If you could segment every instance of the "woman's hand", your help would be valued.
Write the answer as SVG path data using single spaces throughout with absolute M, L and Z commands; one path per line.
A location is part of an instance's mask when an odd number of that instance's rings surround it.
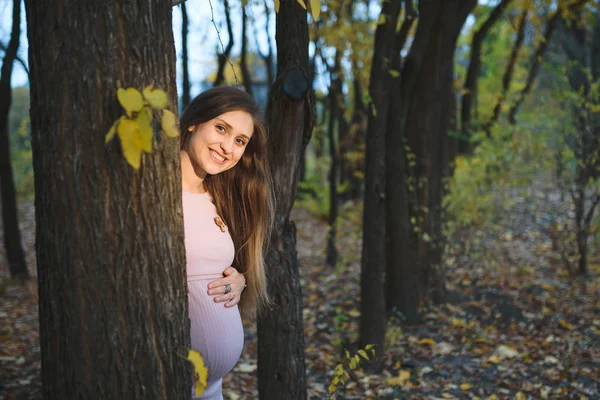
M 214 299 L 215 302 L 226 302 L 225 305 L 226 308 L 232 307 L 240 301 L 240 297 L 245 287 L 245 276 L 232 267 L 228 267 L 223 271 L 224 278 L 208 283 L 208 295 L 217 295 Z M 231 290 L 227 293 L 227 285 L 230 285 Z

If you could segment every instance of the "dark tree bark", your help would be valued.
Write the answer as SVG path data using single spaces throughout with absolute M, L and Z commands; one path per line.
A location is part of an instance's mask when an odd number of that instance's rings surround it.
M 383 1 L 381 14 L 385 20 L 384 24 L 379 24 L 376 29 L 369 89 L 370 98 L 367 134 L 366 138 L 365 185 L 363 221 L 363 243 L 361 269 L 361 298 L 360 339 L 361 347 L 371 344 L 375 345 L 376 355 L 381 356 L 384 351 L 386 327 L 387 323 L 385 299 L 385 252 L 386 230 L 385 203 L 385 166 L 382 157 L 385 153 L 385 132 L 388 110 L 391 78 L 389 65 L 386 61 L 391 58 L 395 37 L 397 22 L 402 0 Z M 371 367 L 376 370 L 380 368 L 380 360 L 376 359 Z
M 253 94 L 252 87 L 252 81 L 250 72 L 248 67 L 247 60 L 247 22 L 246 5 L 242 2 L 241 6 L 242 8 L 242 23 L 241 58 L 241 68 L 243 83 L 246 92 L 251 95 Z
M 404 48 L 407 35 L 415 21 L 415 13 L 413 9 L 412 0 L 407 0 L 405 4 L 405 18 L 396 36 L 392 58 L 392 68 L 400 73 L 393 78 L 390 105 L 391 112 L 388 117 L 385 136 L 386 142 L 385 160 L 386 164 L 386 228 L 387 232 L 386 253 L 386 309 L 391 315 L 401 314 L 403 321 L 409 323 L 416 323 L 420 320 L 418 312 L 420 290 L 416 272 L 416 260 L 410 249 L 416 247 L 416 239 L 410 223 L 410 203 L 408 198 L 407 177 L 406 142 L 399 124 L 405 123 L 406 117 L 403 113 L 403 95 L 413 85 L 415 71 L 419 69 L 423 58 L 422 50 L 424 29 L 431 29 L 433 20 L 425 14 L 419 23 L 417 31 L 419 42 L 414 43 L 406 60 L 412 66 L 401 71 L 401 59 L 400 52 Z M 431 7 L 424 2 L 421 7 Z M 402 80 L 406 81 L 403 92 Z
M 462 137 L 458 144 L 458 150 L 460 154 L 466 154 L 469 150 L 469 139 L 471 135 L 471 121 L 472 109 L 477 107 L 477 85 L 481 67 L 481 55 L 483 43 L 489 32 L 503 14 L 505 10 L 512 0 L 501 0 L 481 26 L 474 34 L 471 44 L 471 48 L 470 61 L 466 76 L 462 98 L 461 119 Z
M 497 121 L 503 104 L 509 90 L 518 55 L 523 43 L 525 35 L 525 28 L 529 11 L 529 8 L 524 8 L 520 14 L 517 26 L 517 35 L 510 54 L 506 69 L 503 76 L 501 93 L 497 101 L 490 119 L 486 124 L 484 128 L 489 138 L 491 135 L 490 129 Z
M 11 77 L 14 62 L 17 57 L 17 52 L 19 47 L 21 14 L 20 9 L 21 0 L 13 0 L 12 23 L 11 36 L 3 60 L 0 76 L 0 185 L 2 205 L 2 214 L 4 241 L 4 245 L 11 278 L 23 280 L 29 277 L 29 275 L 21 242 L 21 235 L 18 220 L 18 211 L 14 179 L 11 165 L 8 117 L 12 101 Z
M 182 95 L 181 100 L 182 102 L 181 107 L 183 110 L 187 108 L 191 100 L 190 87 L 189 71 L 188 48 L 187 44 L 188 34 L 188 18 L 187 14 L 186 5 L 184 1 L 181 5 L 182 23 Z
M 276 19 L 277 67 L 277 78 L 270 92 L 266 116 L 270 131 L 270 159 L 276 205 L 276 214 L 266 261 L 269 292 L 273 305 L 271 310 L 258 317 L 258 375 L 259 397 L 264 400 L 307 399 L 306 384 L 302 311 L 302 298 L 296 249 L 296 228 L 289 218 L 296 194 L 300 160 L 304 149 L 310 139 L 314 122 L 314 97 L 308 78 L 308 45 L 309 41 L 306 11 L 294 0 L 282 0 Z
M 342 181 L 348 182 L 349 189 L 344 196 L 344 199 L 358 199 L 363 197 L 363 190 L 364 159 L 356 157 L 348 158 L 349 151 L 356 152 L 362 151 L 360 149 L 364 147 L 367 124 L 367 113 L 366 106 L 363 100 L 363 85 L 360 78 L 357 62 L 354 58 L 352 61 L 353 81 L 353 104 L 352 115 L 349 126 L 344 129 L 347 130 L 347 140 L 344 147 L 345 151 L 343 157 L 343 166 L 341 170 Z
M 223 0 L 225 9 L 226 22 L 228 33 L 228 43 L 223 52 L 218 54 L 218 67 L 216 76 L 214 84 L 215 87 L 222 85 L 224 82 L 225 77 L 224 76 L 226 65 L 229 59 L 231 51 L 234 45 L 234 40 L 232 24 L 230 13 L 230 8 L 228 0 Z
M 338 195 L 338 185 L 340 162 L 337 142 L 335 133 L 336 123 L 339 127 L 340 111 L 340 101 L 342 80 L 341 61 L 341 52 L 336 49 L 334 66 L 330 72 L 330 78 L 331 82 L 328 95 L 329 99 L 329 113 L 328 130 L 329 151 L 331 162 L 329 177 L 330 203 L 328 222 L 329 226 L 326 257 L 326 264 L 331 267 L 335 266 L 338 256 L 338 252 L 336 246 L 337 224 L 339 196 Z
M 397 123 L 407 141 L 408 147 L 414 156 L 414 165 L 411 169 L 409 188 L 410 210 L 415 213 L 413 217 L 419 229 L 418 246 L 411 246 L 410 250 L 415 252 L 408 260 L 417 260 L 418 281 L 424 290 L 417 294 L 437 303 L 445 301 L 445 273 L 442 263 L 444 243 L 442 232 L 443 218 L 442 201 L 444 177 L 449 170 L 445 163 L 449 158 L 448 150 L 453 147 L 453 139 L 448 135 L 452 113 L 449 100 L 453 90 L 454 70 L 454 56 L 457 38 L 465 20 L 476 4 L 476 0 L 447 0 L 431 4 L 423 2 L 419 4 L 419 25 L 402 73 L 400 114 L 406 119 Z M 397 138 L 394 144 L 387 143 L 387 160 L 400 152 L 401 143 Z M 400 201 L 401 191 L 397 193 L 388 191 L 387 198 L 391 205 Z M 388 221 L 400 225 L 398 216 L 388 215 Z M 388 166 L 391 175 L 396 168 L 393 164 Z M 391 248 L 401 247 L 392 242 Z
M 136 172 L 126 163 L 117 138 L 105 146 L 105 136 L 112 124 L 124 113 L 116 98 L 117 86 L 142 88 L 150 84 L 168 90 L 174 109 L 177 102 L 171 2 L 152 0 L 145 2 L 94 1 L 54 2 L 27 0 L 29 59 L 31 67 L 31 119 L 35 185 L 36 237 L 43 392 L 46 399 L 190 399 L 192 376 L 191 365 L 177 354 L 190 346 L 186 283 L 179 152 L 179 141 L 166 138 L 155 144 L 152 154 L 145 155 L 140 169 Z

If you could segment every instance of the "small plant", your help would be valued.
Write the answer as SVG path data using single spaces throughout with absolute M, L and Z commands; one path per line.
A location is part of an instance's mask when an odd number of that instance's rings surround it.
M 343 362 L 336 365 L 334 372 L 334 376 L 328 388 L 328 394 L 332 400 L 335 400 L 335 394 L 341 385 L 344 385 L 350 378 L 349 372 L 357 369 L 360 365 L 361 357 L 368 361 L 370 360 L 368 352 L 371 352 L 371 356 L 375 358 L 375 346 L 371 344 L 367 344 L 364 349 L 359 349 L 356 354 L 352 355 L 347 351 L 345 352 L 346 358 Z

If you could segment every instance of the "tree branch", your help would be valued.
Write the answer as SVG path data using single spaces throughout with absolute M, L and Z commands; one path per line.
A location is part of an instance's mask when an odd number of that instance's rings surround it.
M 30 73 L 29 70 L 28 65 L 22 58 L 17 55 L 16 54 L 15 59 L 22 67 L 27 75 L 29 81 L 30 77 Z M 7 47 L 4 44 L 0 43 L 0 50 L 1 50 L 5 52 L 7 51 Z
M 493 110 L 493 114 L 489 121 L 485 125 L 484 129 L 486 132 L 488 137 L 492 136 L 490 132 L 492 126 L 497 122 L 502 106 L 508 92 L 512 78 L 518 55 L 523 43 L 525 35 L 525 29 L 529 8 L 524 8 L 519 19 L 517 27 L 517 37 L 513 45 L 507 67 L 503 76 L 502 85 L 502 92 Z
M 512 0 L 502 0 L 492 11 L 488 17 L 474 34 L 471 45 L 471 54 L 470 61 L 465 81 L 461 104 L 461 124 L 463 136 L 470 137 L 471 113 L 473 107 L 477 108 L 477 87 L 478 79 L 481 68 L 481 55 L 483 42 L 490 30 L 500 18 L 505 10 Z
M 531 65 L 525 86 L 520 93 L 518 98 L 512 106 L 511 106 L 508 119 L 511 124 L 516 124 L 516 115 L 527 94 L 531 91 L 535 78 L 541 66 L 542 61 L 549 44 L 552 35 L 559 21 L 561 20 L 562 9 L 560 6 L 554 13 L 548 22 L 541 42 L 538 48 L 533 55 L 531 59 Z M 584 5 L 590 1 L 588 0 L 581 0 L 570 5 L 568 9 L 573 10 Z

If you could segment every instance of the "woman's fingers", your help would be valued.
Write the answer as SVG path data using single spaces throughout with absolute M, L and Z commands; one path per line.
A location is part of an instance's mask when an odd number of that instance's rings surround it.
M 216 296 L 214 299 L 215 302 L 230 302 L 235 300 L 237 296 L 233 293 L 223 294 L 225 295 Z M 238 304 L 236 303 L 240 300 L 234 302 L 234 304 Z

